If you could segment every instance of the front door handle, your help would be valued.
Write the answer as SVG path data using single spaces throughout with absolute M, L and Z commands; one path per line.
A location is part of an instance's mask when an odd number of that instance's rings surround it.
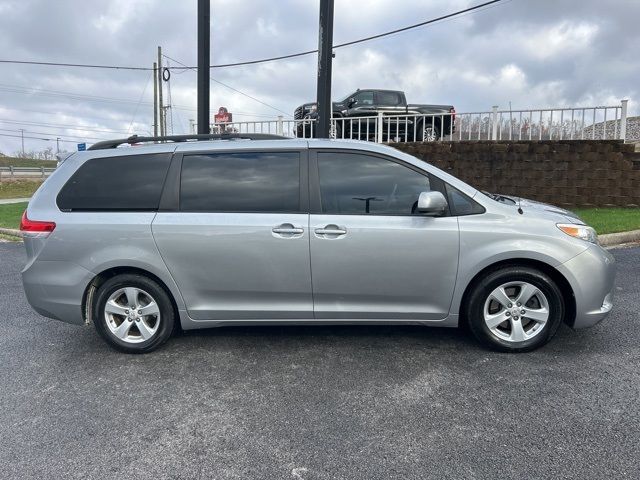
M 317 235 L 322 235 L 339 236 L 344 235 L 347 233 L 346 229 L 341 228 L 336 225 L 328 225 L 323 228 L 314 229 Z

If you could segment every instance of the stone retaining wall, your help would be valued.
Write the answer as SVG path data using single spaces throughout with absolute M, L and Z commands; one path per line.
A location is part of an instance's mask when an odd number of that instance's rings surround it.
M 392 146 L 424 160 L 454 175 L 478 189 L 497 193 L 508 194 L 562 206 L 640 206 L 640 152 L 635 152 L 635 145 L 613 140 L 580 141 L 530 141 L 524 142 L 496 141 L 469 141 L 446 143 L 396 143 Z

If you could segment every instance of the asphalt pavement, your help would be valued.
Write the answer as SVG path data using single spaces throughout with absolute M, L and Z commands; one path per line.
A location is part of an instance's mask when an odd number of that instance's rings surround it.
M 25 259 L 22 244 L 0 243 L 0 477 L 4 479 L 48 478 L 297 479 L 347 479 L 640 478 L 640 247 L 613 250 L 618 262 L 616 305 L 611 317 L 594 328 L 575 332 L 563 326 L 549 345 L 530 354 L 499 354 L 482 349 L 466 334 L 459 330 L 400 326 L 308 327 L 235 327 L 181 334 L 155 353 L 141 356 L 124 355 L 108 349 L 91 327 L 76 327 L 40 317 L 29 308 L 23 293 L 19 273 Z

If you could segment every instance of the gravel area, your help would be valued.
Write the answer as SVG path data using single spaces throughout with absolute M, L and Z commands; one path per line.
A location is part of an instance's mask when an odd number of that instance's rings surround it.
M 585 139 L 594 139 L 598 140 L 603 139 L 614 139 L 619 138 L 620 132 L 620 120 L 610 120 L 606 122 L 606 127 L 604 128 L 604 122 L 597 123 L 593 126 L 586 127 L 584 130 L 584 135 Z M 633 117 L 628 117 L 627 122 L 626 141 L 630 142 L 635 141 L 640 141 L 640 116 Z M 593 132 L 595 128 L 595 133 Z

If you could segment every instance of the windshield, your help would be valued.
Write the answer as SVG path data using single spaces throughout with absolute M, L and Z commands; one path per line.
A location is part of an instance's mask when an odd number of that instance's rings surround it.
M 492 193 L 484 191 L 480 192 L 497 202 L 505 204 L 514 205 L 517 203 L 513 198 L 502 195 Z
M 350 93 L 340 100 L 339 99 L 337 103 L 342 103 L 346 102 L 349 98 L 355 95 L 356 94 L 352 92 Z

